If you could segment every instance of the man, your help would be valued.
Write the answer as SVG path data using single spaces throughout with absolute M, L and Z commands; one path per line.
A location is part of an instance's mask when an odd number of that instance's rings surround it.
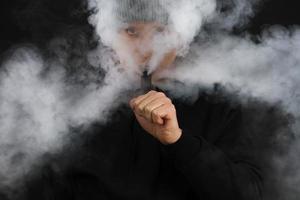
M 260 170 L 247 144 L 242 127 L 242 112 L 238 106 L 234 106 L 223 100 L 218 100 L 218 95 L 208 95 L 201 91 L 196 101 L 188 102 L 173 96 L 157 86 L 154 90 L 147 91 L 143 94 L 131 99 L 128 105 L 123 105 L 111 116 L 111 120 L 106 126 L 94 124 L 86 138 L 78 148 L 73 152 L 74 156 L 65 162 L 64 167 L 58 169 L 56 164 L 49 164 L 42 173 L 27 189 L 27 198 L 31 200 L 38 199 L 86 199 L 93 200 L 112 199 L 187 200 L 192 199 L 211 200 L 228 199 L 247 200 L 262 199 L 261 190 L 262 179 Z M 141 5 L 144 1 L 135 1 L 135 5 L 130 5 L 129 1 L 122 0 L 116 11 L 118 16 L 126 25 L 119 29 L 112 48 L 117 54 L 121 64 L 125 69 L 134 65 L 141 68 L 136 70 L 144 71 L 157 51 L 152 45 L 156 34 L 168 34 L 168 29 L 165 23 L 167 19 L 167 13 L 153 14 L 157 7 L 152 4 L 146 5 Z M 177 48 L 170 48 L 160 58 L 151 74 L 151 84 L 158 85 L 161 81 L 158 75 L 165 69 L 172 68 L 177 52 Z M 125 12 L 133 6 L 154 9 L 146 15 L 138 9 L 133 12 Z

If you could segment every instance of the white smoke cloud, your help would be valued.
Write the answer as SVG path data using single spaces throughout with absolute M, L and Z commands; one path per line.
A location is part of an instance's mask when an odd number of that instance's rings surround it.
M 60 152 L 64 146 L 68 144 L 67 136 L 70 127 L 87 126 L 97 120 L 104 123 L 108 118 L 108 112 L 120 103 L 126 103 L 126 99 L 118 100 L 118 96 L 122 91 L 134 88 L 132 85 L 136 80 L 130 75 L 130 71 L 124 72 L 120 72 L 115 64 L 111 62 L 110 56 L 103 52 L 99 62 L 105 65 L 107 73 L 102 86 L 92 83 L 84 87 L 79 88 L 74 85 L 67 84 L 64 68 L 56 65 L 53 70 L 44 74 L 46 68 L 46 64 L 38 53 L 31 49 L 27 48 L 21 48 L 15 52 L 7 62 L 2 66 L 0 88 L 0 153 L 0 189 L 7 188 L 12 189 L 22 185 L 21 179 L 42 163 L 44 154 L 49 153 L 54 154 Z
M 32 170 L 42 155 L 47 152 L 57 152 L 66 144 L 65 137 L 68 133 L 70 126 L 78 126 L 87 125 L 95 120 L 106 121 L 107 117 L 106 113 L 121 102 L 114 102 L 120 93 L 125 90 L 132 89 L 133 85 L 137 86 L 137 79 L 135 69 L 128 68 L 124 71 L 118 64 L 116 55 L 108 48 L 113 46 L 118 33 L 118 29 L 124 25 L 112 14 L 116 1 L 98 0 L 89 0 L 89 8 L 96 9 L 96 13 L 90 17 L 90 23 L 94 25 L 102 43 L 97 50 L 89 53 L 91 63 L 96 66 L 101 66 L 106 73 L 104 84 L 100 85 L 93 83 L 81 88 L 65 83 L 65 72 L 61 66 L 54 62 L 49 65 L 56 65 L 54 69 L 43 76 L 46 64 L 38 53 L 28 49 L 19 50 L 5 63 L 0 74 L 0 162 L 0 187 L 14 185 L 25 174 Z M 300 119 L 300 91 L 298 87 L 300 83 L 300 29 L 296 27 L 291 30 L 287 30 L 277 27 L 266 31 L 259 42 L 255 43 L 249 37 L 233 36 L 224 30 L 230 31 L 234 27 L 244 25 L 254 13 L 253 7 L 259 0 L 228 0 L 224 1 L 206 0 L 164 0 L 166 9 L 170 15 L 169 24 L 169 30 L 177 33 L 173 35 L 157 35 L 153 47 L 157 53 L 150 61 L 150 71 L 154 71 L 162 55 L 174 47 L 180 46 L 178 52 L 183 58 L 174 69 L 166 71 L 162 76 L 183 82 L 187 85 L 210 88 L 216 83 L 220 83 L 230 90 L 239 90 L 241 100 L 254 97 L 273 103 L 281 102 L 286 111 Z M 290 156 L 278 161 L 281 165 L 278 169 L 279 173 L 297 155 L 300 142 L 297 142 L 290 152 Z M 198 43 L 190 45 L 193 41 L 196 35 L 207 34 L 201 30 L 204 25 L 208 25 L 213 30 L 202 44 Z M 283 182 L 287 188 L 300 182 L 300 170 L 296 169 L 293 179 L 284 177 Z M 295 132 L 299 132 L 299 122 L 295 121 L 294 128 Z M 300 196 L 300 191 L 293 189 L 296 198 Z M 224 13 L 220 11 L 222 7 L 228 8 Z
M 229 32 L 235 28 L 243 26 L 249 22 L 250 18 L 254 16 L 255 12 L 254 8 L 262 2 L 257 0 L 228 0 L 222 1 L 190 0 L 186 1 L 176 0 L 163 4 L 170 15 L 169 24 L 169 29 L 179 35 L 168 40 L 163 38 L 157 40 L 159 44 L 153 49 L 161 55 L 168 50 L 165 44 L 179 44 L 178 55 L 185 57 L 176 63 L 176 67 L 166 70 L 160 77 L 179 81 L 192 88 L 196 85 L 210 89 L 217 83 L 223 85 L 228 90 L 238 95 L 240 101 L 246 104 L 249 98 L 256 98 L 271 104 L 281 105 L 284 110 L 296 119 L 291 125 L 298 139 L 300 128 L 300 91 L 298 87 L 300 83 L 300 30 L 297 26 L 287 30 L 281 27 L 273 27 L 264 31 L 259 41 L 254 42 L 250 36 L 232 36 Z M 299 185 L 300 177 L 299 163 L 295 161 L 299 153 L 300 140 L 296 140 L 284 157 L 274 157 L 273 163 L 277 171 L 273 174 L 279 182 L 278 189 L 281 188 L 279 198 L 298 199 L 300 195 L 300 191 L 294 186 Z M 172 85 L 162 85 L 160 87 L 168 87 L 176 93 L 189 93 L 190 91 L 180 91 Z M 204 38 L 202 42 L 190 45 L 195 36 L 199 35 Z M 288 167 L 292 167 L 292 176 L 287 176 L 285 171 Z M 155 55 L 150 63 L 157 63 L 160 57 Z M 207 26 L 210 32 L 201 31 L 203 26 Z M 98 33 L 101 38 L 103 34 L 98 28 Z M 155 64 L 152 64 L 152 71 L 155 70 Z M 98 8 L 101 12 L 101 2 Z
M 259 43 L 255 43 L 248 38 L 244 38 L 223 34 L 214 36 L 215 38 L 204 44 L 196 44 L 190 48 L 193 54 L 188 57 L 177 66 L 176 70 L 170 70 L 165 74 L 169 77 L 190 84 L 198 84 L 204 87 L 212 87 L 216 82 L 234 89 L 243 88 L 240 92 L 244 95 L 262 98 L 267 101 L 273 103 L 280 101 L 286 104 L 288 111 L 294 113 L 299 113 L 297 106 L 290 103 L 299 103 L 299 92 L 296 87 L 300 82 L 299 78 L 300 72 L 299 67 L 300 59 L 299 55 L 300 47 L 300 30 L 290 31 L 278 28 L 273 28 L 273 30 L 268 30 Z
M 215 0 L 197 0 L 199 1 L 191 0 L 179 0 L 177 1 L 170 1 L 167 5 L 166 9 L 170 16 L 169 25 L 171 30 L 177 32 L 182 40 L 182 42 L 185 48 L 184 49 L 188 48 L 190 43 L 192 42 L 196 34 L 199 32 L 202 25 L 212 17 L 216 8 L 216 4 Z
M 256 11 L 254 8 L 258 7 L 263 1 L 261 0 L 218 0 L 217 9 L 215 13 L 214 12 L 214 16 L 210 22 L 212 23 L 213 27 L 214 28 L 218 29 L 231 30 L 235 27 L 241 27 L 245 25 L 249 22 L 250 18 L 254 16 Z

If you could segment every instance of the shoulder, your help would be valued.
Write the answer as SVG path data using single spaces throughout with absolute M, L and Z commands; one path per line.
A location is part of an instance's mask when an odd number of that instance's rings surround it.
M 209 111 L 216 110 L 229 110 L 236 111 L 241 109 L 241 104 L 239 100 L 236 95 L 225 90 L 225 88 L 218 84 L 216 84 L 212 87 L 208 88 L 202 87 L 198 85 L 191 85 L 187 84 L 177 81 L 170 81 L 165 84 L 160 91 L 165 92 L 167 96 L 171 98 L 175 105 L 179 106 L 183 106 L 186 108 L 184 109 L 193 108 L 191 109 L 196 110 L 200 109 L 203 113 L 203 107 L 209 108 Z
M 211 90 L 207 90 L 200 88 L 192 88 L 193 92 L 188 92 L 188 94 L 176 94 L 172 93 L 171 95 L 174 103 L 180 112 L 186 112 L 193 113 L 194 117 L 206 115 L 204 116 L 211 119 L 209 120 L 214 120 L 219 123 L 222 123 L 225 119 L 230 120 L 234 118 L 241 118 L 243 113 L 243 107 L 241 103 L 238 99 L 236 95 L 232 93 L 231 94 L 222 89 L 217 87 Z

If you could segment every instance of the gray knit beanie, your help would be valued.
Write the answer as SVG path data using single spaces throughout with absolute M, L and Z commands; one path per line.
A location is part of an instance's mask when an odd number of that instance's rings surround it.
M 162 24 L 167 25 L 168 21 L 168 14 L 165 8 L 165 0 L 115 0 L 116 3 L 115 12 L 118 19 L 125 23 L 137 21 L 146 22 L 156 21 L 161 23 Z

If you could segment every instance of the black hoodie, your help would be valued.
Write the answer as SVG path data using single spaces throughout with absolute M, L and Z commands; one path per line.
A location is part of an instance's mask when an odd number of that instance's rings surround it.
M 177 111 L 178 121 L 184 135 L 174 144 L 165 146 L 143 130 L 136 120 L 128 105 L 121 105 L 112 116 L 110 122 L 104 126 L 96 123 L 90 128 L 89 133 L 85 133 L 85 139 L 75 152 L 72 158 L 65 157 L 64 161 L 68 165 L 62 170 L 58 170 L 57 164 L 50 163 L 35 180 L 28 184 L 27 193 L 24 197 L 29 200 L 104 200 L 108 199 L 153 200 L 219 200 L 224 199 L 235 200 L 247 200 L 262 199 L 262 174 L 251 147 L 252 141 L 243 127 L 243 112 L 240 107 L 232 105 L 226 101 L 201 93 L 197 100 L 191 103 L 174 98 L 172 99 Z

